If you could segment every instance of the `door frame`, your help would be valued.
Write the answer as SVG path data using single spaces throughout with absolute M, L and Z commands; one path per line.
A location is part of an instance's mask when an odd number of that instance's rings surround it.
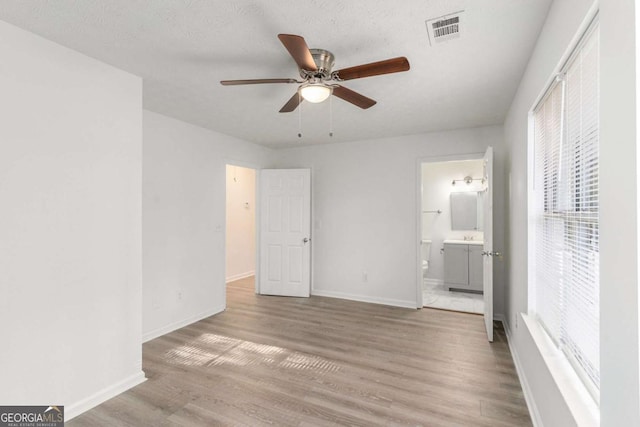
M 258 293 L 259 288 L 258 287 L 260 270 L 259 265 L 259 254 L 260 234 L 259 230 L 260 220 L 260 207 L 258 202 L 260 195 L 259 193 L 260 189 L 260 171 L 262 168 L 259 164 L 230 158 L 224 158 L 223 161 L 224 165 L 225 197 L 225 201 L 224 205 L 225 211 L 225 222 L 223 230 L 222 229 L 224 240 L 224 266 L 225 264 L 224 280 L 225 308 L 226 306 L 226 268 L 227 256 L 226 252 L 227 238 L 226 230 L 227 220 L 226 214 L 227 210 L 226 201 L 227 184 L 226 179 L 226 165 L 253 169 L 255 172 L 255 195 L 254 206 L 255 216 L 254 220 L 255 236 L 255 293 Z
M 423 280 L 422 273 L 421 243 L 423 230 L 422 219 L 422 163 L 437 163 L 454 161 L 475 160 L 483 160 L 485 152 L 482 152 L 476 152 L 436 156 L 419 157 L 416 161 L 416 185 L 415 189 L 416 201 L 416 208 L 415 212 L 416 216 L 416 228 L 417 232 L 415 237 L 416 269 L 416 308 L 419 309 L 423 308 L 422 287 Z

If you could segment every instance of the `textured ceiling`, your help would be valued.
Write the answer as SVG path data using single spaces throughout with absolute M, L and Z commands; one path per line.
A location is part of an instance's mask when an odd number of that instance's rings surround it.
M 358 140 L 502 123 L 543 22 L 551 0 L 322 0 L 222 1 L 202 0 L 55 0 L 1 0 L 0 19 L 144 78 L 144 108 L 223 133 L 270 147 Z M 225 79 L 298 78 L 297 66 L 277 38 L 278 33 L 298 34 L 304 37 L 309 47 L 327 49 L 335 54 L 337 69 L 404 55 L 411 64 L 411 71 L 344 82 L 345 86 L 376 100 L 378 104 L 367 110 L 362 110 L 335 97 L 329 102 L 318 104 L 303 103 L 301 113 L 277 113 L 294 92 L 297 85 L 285 84 L 222 87 L 218 82 Z M 464 9 L 461 18 L 462 33 L 460 38 L 430 46 L 425 20 Z M 331 115 L 334 137 L 329 137 Z M 300 121 L 303 137 L 297 138 Z

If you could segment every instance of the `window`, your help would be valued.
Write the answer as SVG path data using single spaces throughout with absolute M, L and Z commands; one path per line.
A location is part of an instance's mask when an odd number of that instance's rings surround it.
M 600 380 L 599 365 L 599 200 L 598 174 L 599 170 L 599 33 L 595 21 L 584 36 L 556 79 L 533 112 L 533 190 L 531 208 L 533 257 L 531 267 L 533 290 L 531 294 L 533 312 L 557 346 L 565 354 L 597 400 Z

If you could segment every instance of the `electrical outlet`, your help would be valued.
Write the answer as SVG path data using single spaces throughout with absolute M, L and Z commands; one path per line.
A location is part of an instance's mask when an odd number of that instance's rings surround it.
M 517 330 L 518 326 L 518 317 L 516 314 L 515 319 L 515 327 Z
M 182 300 L 182 291 L 178 291 L 177 297 L 178 295 L 178 300 Z
M 368 280 L 368 273 L 365 271 L 363 271 L 362 276 L 362 280 L 363 282 L 367 282 Z

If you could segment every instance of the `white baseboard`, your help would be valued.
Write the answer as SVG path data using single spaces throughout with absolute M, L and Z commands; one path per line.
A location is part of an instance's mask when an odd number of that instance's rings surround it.
M 378 304 L 406 308 L 416 309 L 416 301 L 408 301 L 384 298 L 373 297 L 364 295 L 349 294 L 336 291 L 316 290 L 318 289 L 312 291 L 312 295 L 350 300 L 362 302 Z
M 255 271 L 248 271 L 250 272 L 241 273 L 230 276 L 225 279 L 227 283 L 238 280 L 253 276 L 255 275 Z
M 143 332 L 142 339 L 143 343 L 151 340 L 196 322 L 203 319 L 219 313 L 225 310 L 226 306 L 222 305 L 207 311 L 185 319 L 174 322 L 148 332 Z
M 523 390 L 523 394 L 532 419 L 533 427 L 543 427 L 542 420 L 533 396 L 533 394 L 526 377 L 517 352 L 511 341 L 511 331 L 508 322 L 505 321 L 504 316 L 500 315 L 505 331 L 510 351 L 513 359 L 517 374 Z
M 65 422 L 70 420 L 79 415 L 112 398 L 139 384 L 146 381 L 144 371 L 139 372 L 121 381 L 103 389 L 86 398 L 74 403 L 70 405 L 65 405 Z

